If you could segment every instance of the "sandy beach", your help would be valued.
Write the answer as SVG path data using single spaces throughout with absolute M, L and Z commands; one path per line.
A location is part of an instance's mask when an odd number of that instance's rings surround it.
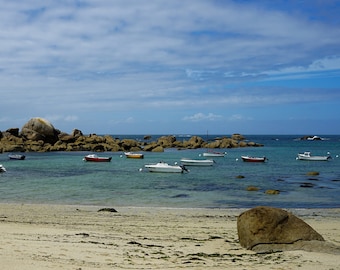
M 268 253 L 257 253 L 242 248 L 238 242 L 236 217 L 246 209 L 178 209 L 156 208 L 114 208 L 117 212 L 97 211 L 103 207 L 92 206 L 31 205 L 27 204 L 0 204 L 0 253 L 1 269 L 71 269 L 75 270 L 94 269 L 254 269 L 340 269 L 338 255 L 322 252 L 308 252 L 303 250 Z M 340 209 L 287 209 L 310 225 L 325 238 L 327 242 L 340 246 Z

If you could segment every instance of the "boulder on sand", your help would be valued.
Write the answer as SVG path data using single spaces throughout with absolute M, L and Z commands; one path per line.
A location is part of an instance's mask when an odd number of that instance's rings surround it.
M 276 249 L 284 250 L 291 249 L 295 249 L 294 244 L 301 241 L 310 241 L 315 240 L 320 241 L 324 241 L 324 238 L 305 222 L 291 213 L 281 209 L 261 206 L 259 206 L 242 213 L 237 220 L 237 227 L 240 245 L 246 248 L 258 251 L 266 251 Z

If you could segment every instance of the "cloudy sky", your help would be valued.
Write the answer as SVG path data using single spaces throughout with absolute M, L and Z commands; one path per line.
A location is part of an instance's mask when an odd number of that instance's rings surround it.
M 180 134 L 216 134 L 301 134 L 305 135 L 340 134 L 340 1 L 334 0 L 232 0 L 162 0 L 152 1 L 130 0 L 24 0 L 10 1 L 0 0 L 0 89 L 1 93 L 0 114 L 0 131 L 13 127 L 21 127 L 32 117 L 44 117 L 61 131 L 70 132 L 76 127 L 85 133 L 110 134 Z

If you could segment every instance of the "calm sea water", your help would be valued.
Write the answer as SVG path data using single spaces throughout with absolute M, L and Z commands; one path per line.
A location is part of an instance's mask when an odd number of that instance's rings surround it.
M 8 171 L 0 174 L 0 202 L 95 205 L 116 207 L 123 206 L 179 207 L 188 208 L 217 208 L 252 207 L 260 205 L 288 208 L 325 208 L 340 207 L 340 140 L 340 136 L 322 136 L 330 139 L 325 141 L 294 141 L 300 136 L 253 136 L 247 135 L 248 140 L 264 144 L 264 147 L 248 148 L 219 149 L 228 153 L 225 158 L 215 158 L 216 164 L 211 167 L 190 167 L 190 172 L 182 174 L 151 173 L 139 170 L 146 164 L 155 163 L 162 160 L 171 164 L 179 162 L 182 157 L 198 158 L 204 149 L 188 150 L 167 149 L 164 153 L 145 153 L 145 158 L 140 160 L 127 159 L 118 152 L 109 152 L 101 153 L 102 156 L 112 156 L 111 163 L 94 163 L 84 162 L 83 157 L 89 152 L 26 153 L 26 160 L 20 161 L 9 160 L 6 153 L 0 155 L 0 162 Z M 314 155 L 323 155 L 330 151 L 333 158 L 326 162 L 296 161 L 297 152 L 311 151 Z M 265 156 L 270 160 L 265 163 L 244 163 L 239 156 L 244 155 Z M 275 189 L 281 192 L 277 195 L 264 194 L 267 189 Z M 143 136 L 125 136 L 121 135 L 112 137 L 142 139 Z M 257 186 L 260 191 L 246 191 L 248 186 Z M 310 171 L 319 171 L 319 176 L 307 176 Z M 177 137 L 179 141 L 188 137 Z M 245 176 L 240 180 L 239 175 Z

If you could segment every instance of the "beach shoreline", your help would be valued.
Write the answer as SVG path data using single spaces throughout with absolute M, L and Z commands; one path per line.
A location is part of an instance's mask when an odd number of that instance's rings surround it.
M 238 242 L 237 227 L 237 216 L 248 209 L 237 208 L 217 209 L 197 208 L 119 207 L 109 208 L 104 211 L 97 211 L 107 206 L 33 204 L 0 203 L 0 222 L 1 238 L 0 258 L 3 269 L 142 269 L 177 269 L 181 268 L 202 269 L 316 269 L 338 269 L 337 255 L 321 252 L 292 251 L 261 254 L 242 248 Z M 302 219 L 322 235 L 328 243 L 340 246 L 340 207 L 330 209 L 286 209 Z

